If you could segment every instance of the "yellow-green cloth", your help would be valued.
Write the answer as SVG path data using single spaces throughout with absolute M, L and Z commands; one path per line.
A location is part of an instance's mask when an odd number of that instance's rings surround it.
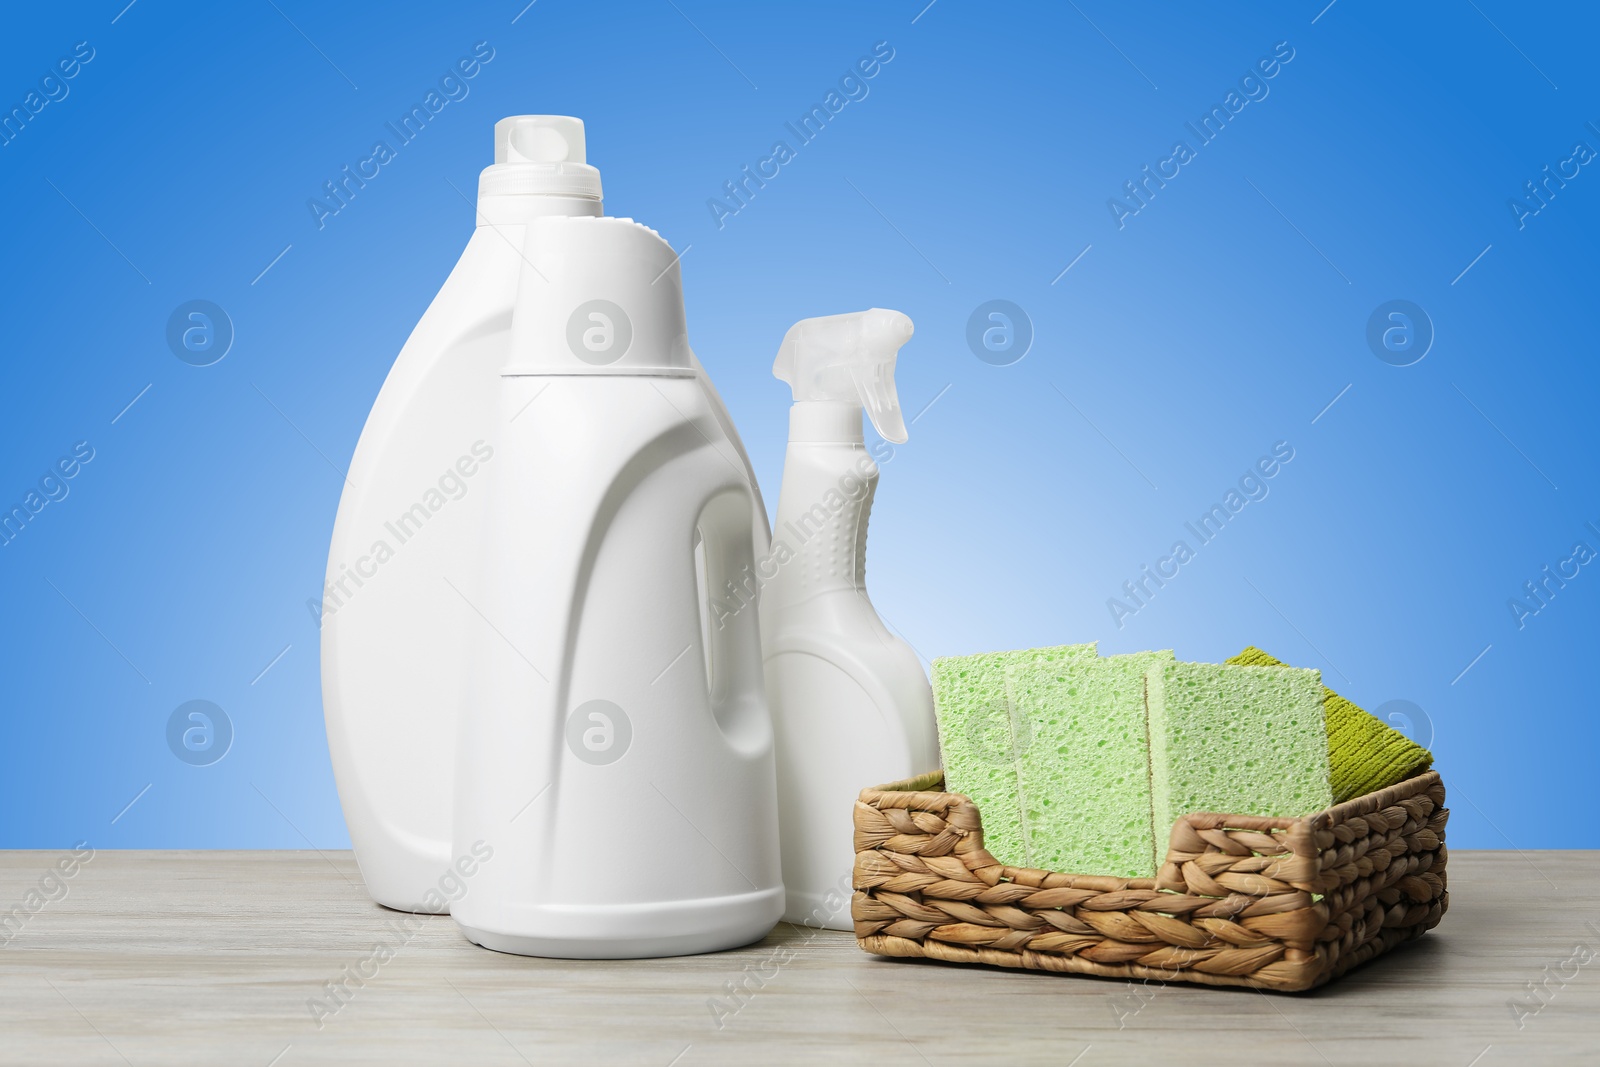
M 1393 785 L 1427 769 L 1434 761 L 1431 753 L 1382 721 L 1333 691 L 1324 686 L 1326 727 L 1328 736 L 1332 793 L 1336 804 Z M 1288 665 L 1251 645 L 1225 662 L 1235 665 L 1284 667 Z

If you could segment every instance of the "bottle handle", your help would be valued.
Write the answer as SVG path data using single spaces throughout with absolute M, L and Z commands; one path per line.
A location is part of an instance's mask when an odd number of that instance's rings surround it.
M 756 598 L 757 594 L 752 533 L 752 496 L 742 488 L 726 488 L 710 497 L 696 521 L 704 570 L 702 648 L 710 707 L 721 732 L 738 748 L 759 744 L 766 731 L 765 692 Z

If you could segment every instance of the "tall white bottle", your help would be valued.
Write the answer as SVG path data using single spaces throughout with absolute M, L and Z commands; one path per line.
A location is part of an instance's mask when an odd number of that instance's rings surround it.
M 473 563 L 480 548 L 485 500 L 484 478 L 503 458 L 508 429 L 499 405 L 529 222 L 540 219 L 602 215 L 600 174 L 585 162 L 584 124 L 576 118 L 526 115 L 502 119 L 494 128 L 494 162 L 480 176 L 476 227 L 465 250 L 392 366 L 356 447 L 334 528 L 320 610 L 323 696 L 329 747 L 346 821 L 369 893 L 381 904 L 403 910 L 444 912 L 459 881 L 451 842 L 457 730 L 464 702 L 467 647 L 494 630 L 482 612 Z M 689 353 L 701 392 L 731 448 L 730 461 L 755 482 L 728 413 Z M 767 534 L 765 509 L 757 507 L 752 533 L 763 545 Z M 547 413 L 536 406 L 518 417 L 516 425 L 535 422 Z
M 760 601 L 768 693 L 776 732 L 783 874 L 787 892 L 786 920 L 834 929 L 851 929 L 849 876 L 854 862 L 852 811 L 859 790 L 936 769 L 939 762 L 931 686 L 913 650 L 883 625 L 864 587 L 867 523 L 880 472 L 863 443 L 863 407 L 884 439 L 901 444 L 908 438 L 892 377 L 898 351 L 914 332 L 910 318 L 894 310 L 873 310 L 804 320 L 787 331 L 773 373 L 792 387 L 794 401 L 771 557 L 777 572 L 762 586 Z
M 772 928 L 783 909 L 771 725 L 764 691 L 758 613 L 752 609 L 713 617 L 711 591 L 752 573 L 759 546 L 751 532 L 760 501 L 691 364 L 676 256 L 654 232 L 625 219 L 549 217 L 527 225 L 522 283 L 498 410 L 504 441 L 487 476 L 488 513 L 479 587 L 482 611 L 496 628 L 471 642 L 469 703 L 462 715 L 455 810 L 455 853 L 489 853 L 450 912 L 470 940 L 504 952 L 572 958 L 622 958 L 706 952 L 751 943 Z

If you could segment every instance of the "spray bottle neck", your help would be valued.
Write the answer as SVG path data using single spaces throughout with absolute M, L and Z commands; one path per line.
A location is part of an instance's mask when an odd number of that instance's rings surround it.
M 794 402 L 790 411 L 789 443 L 794 444 L 864 445 L 862 406 L 858 403 L 847 401 L 818 400 Z

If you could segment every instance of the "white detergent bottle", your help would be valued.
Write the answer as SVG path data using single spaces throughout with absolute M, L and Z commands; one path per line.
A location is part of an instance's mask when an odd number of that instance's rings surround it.
M 786 921 L 833 929 L 850 929 L 850 875 L 854 860 L 852 812 L 859 790 L 937 769 L 939 760 L 931 687 L 913 650 L 884 626 L 864 588 L 867 523 L 880 473 L 863 442 L 863 407 L 883 439 L 900 444 L 907 440 L 893 377 L 898 350 L 913 334 L 912 320 L 896 310 L 871 310 L 799 321 L 785 334 L 773 373 L 792 387 L 794 401 L 771 557 L 763 565 L 760 602 L 767 684 L 776 735 L 783 875 L 787 890 Z
M 329 747 L 346 821 L 367 890 L 382 905 L 403 910 L 445 912 L 460 878 L 451 865 L 474 860 L 451 851 L 456 734 L 464 700 L 467 644 L 486 631 L 474 571 L 486 503 L 485 477 L 502 460 L 510 425 L 499 404 L 528 226 L 536 219 L 602 215 L 600 174 L 585 162 L 585 127 L 576 117 L 524 115 L 503 119 L 494 127 L 494 162 L 479 178 L 476 227 L 465 250 L 394 362 L 356 446 L 335 522 L 320 610 L 323 697 Z M 686 355 L 701 393 L 731 447 L 729 463 L 749 474 L 748 462 L 722 403 L 690 354 Z M 548 410 L 537 405 L 516 417 L 516 427 L 537 422 Z M 763 545 L 767 534 L 765 510 L 757 506 L 753 534 Z
M 758 612 L 753 608 L 714 616 L 711 592 L 749 575 L 766 546 L 754 520 L 761 501 L 696 372 L 688 346 L 677 257 L 654 232 L 627 219 L 551 217 L 530 222 L 497 423 L 505 429 L 484 489 L 488 502 L 478 595 L 483 619 L 469 637 L 470 686 L 456 756 L 455 853 L 487 855 L 450 909 L 467 938 L 492 950 L 566 958 L 627 958 L 708 952 L 747 944 L 764 936 L 783 912 L 772 732 L 763 681 Z

